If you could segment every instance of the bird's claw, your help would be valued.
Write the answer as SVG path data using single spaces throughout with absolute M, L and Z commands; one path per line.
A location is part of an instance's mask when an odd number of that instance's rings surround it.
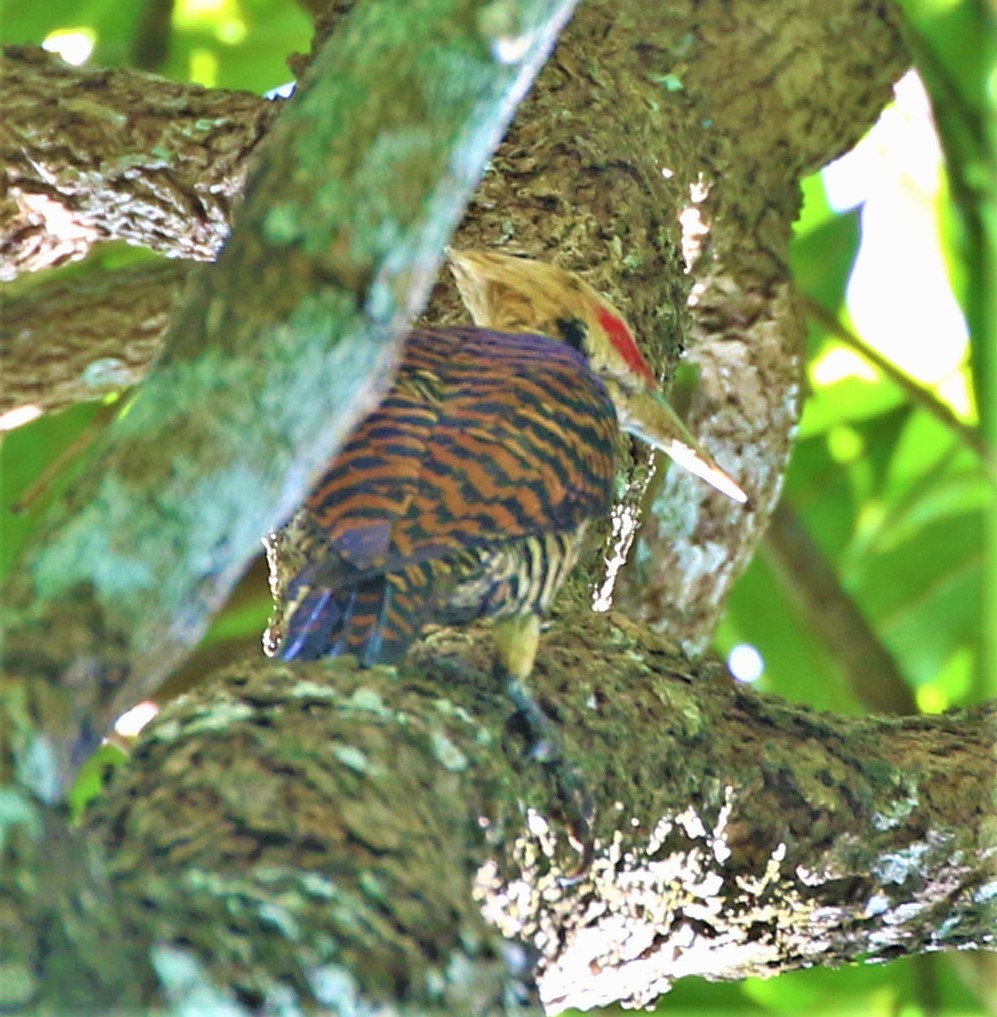
M 561 738 L 555 726 L 520 681 L 509 679 L 506 684 L 508 694 L 517 709 L 511 719 L 517 722 L 527 741 L 526 757 L 531 761 L 540 763 L 556 789 L 557 806 L 566 825 L 569 842 L 580 856 L 578 863 L 566 874 L 558 879 L 561 886 L 570 886 L 579 882 L 589 870 L 594 854 L 594 836 L 592 827 L 595 811 L 594 801 L 586 790 L 582 779 L 566 759 Z

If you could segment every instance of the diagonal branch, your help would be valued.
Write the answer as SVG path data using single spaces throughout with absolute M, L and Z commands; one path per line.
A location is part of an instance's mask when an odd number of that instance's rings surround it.
M 854 601 L 842 587 L 831 564 L 808 532 L 804 523 L 784 499 L 777 506 L 762 546 L 792 601 L 800 603 L 805 614 L 807 627 L 820 639 L 842 671 L 852 696 L 872 711 L 905 715 L 917 714 L 920 709 L 893 656 L 878 638 Z
M 935 418 L 963 444 L 978 455 L 985 470 L 993 478 L 997 481 L 997 458 L 981 430 L 961 420 L 949 406 L 941 400 L 929 389 L 919 383 L 841 322 L 837 316 L 811 297 L 802 297 L 806 311 L 828 333 L 836 337 L 879 370 L 908 397 L 913 405 L 920 408 Z
M 439 0 L 430 8 L 381 1 L 358 5 L 318 57 L 310 76 L 267 138 L 242 216 L 217 265 L 198 279 L 172 321 L 167 351 L 129 408 L 103 436 L 87 474 L 33 546 L 6 592 L 6 602 L 20 613 L 5 647 L 8 670 L 18 677 L 56 748 L 61 782 L 118 711 L 155 686 L 196 640 L 269 528 L 291 512 L 311 478 L 389 377 L 394 338 L 424 301 L 442 248 L 508 119 L 571 11 L 571 0 L 527 0 L 503 7 L 503 17 L 485 17 L 474 0 Z M 44 636 L 55 629 L 63 634 L 57 645 Z

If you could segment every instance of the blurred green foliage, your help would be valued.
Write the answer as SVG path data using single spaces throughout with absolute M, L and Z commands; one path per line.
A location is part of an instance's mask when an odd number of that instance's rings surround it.
M 939 710 L 993 695 L 995 610 L 994 561 L 985 554 L 985 529 L 993 526 L 994 492 L 975 451 L 880 371 L 871 370 L 820 384 L 811 371 L 808 402 L 786 488 L 787 498 L 885 646 L 891 651 L 923 710 Z M 911 45 L 931 96 L 949 170 L 936 207 L 946 266 L 973 333 L 966 368 L 990 441 L 994 442 L 993 401 L 997 388 L 992 355 L 997 334 L 992 270 L 997 227 L 995 16 L 985 0 L 905 0 Z M 266 91 L 290 79 L 285 57 L 310 45 L 309 21 L 297 4 L 275 0 L 183 0 L 122 5 L 118 0 L 10 0 L 3 4 L 0 31 L 4 42 L 40 43 L 55 32 L 84 32 L 93 42 L 93 65 L 130 66 L 138 53 L 159 53 L 156 73 L 213 87 Z M 925 976 L 924 958 L 877 966 L 800 972 L 770 980 L 723 986 L 687 979 L 659 1004 L 660 1013 L 681 1014 L 922 1015 L 930 993 L 944 1014 L 981 1012 L 942 959 Z M 833 648 L 816 642 L 798 600 L 760 554 L 738 584 L 716 641 L 721 654 L 742 641 L 758 647 L 766 664 L 760 686 L 821 708 L 857 712 L 863 709 L 846 687 Z M 25 426 L 6 437 L 0 449 L 0 511 L 4 512 L 0 573 L 6 570 L 46 504 L 60 495 L 72 470 L 58 465 L 58 457 L 92 424 L 95 408 L 82 406 Z M 830 208 L 819 175 L 804 181 L 804 206 L 792 250 L 792 267 L 801 291 L 850 329 L 844 296 L 861 235 L 856 209 L 838 213 Z M 262 589 L 257 597 L 219 616 L 205 643 L 259 636 L 270 600 Z M 11 518 L 8 509 L 55 460 L 52 482 L 24 513 Z M 811 367 L 842 343 L 819 324 L 812 324 L 808 343 Z M 99 786 L 99 773 L 110 759 L 95 758 L 77 791 L 81 801 Z

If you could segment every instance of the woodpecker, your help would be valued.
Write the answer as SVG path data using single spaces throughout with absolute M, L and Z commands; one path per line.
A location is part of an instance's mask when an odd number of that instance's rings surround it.
M 581 862 L 565 883 L 577 880 L 592 860 L 591 801 L 561 751 L 559 736 L 526 687 L 539 642 L 540 620 L 578 558 L 588 523 L 611 509 L 619 429 L 639 436 L 737 501 L 747 501 L 743 491 L 696 442 L 659 393 L 653 374 L 620 311 L 577 275 L 551 265 L 495 253 L 449 251 L 451 270 L 476 327 L 422 328 L 406 336 L 394 381 L 378 407 L 363 419 L 290 522 L 266 541 L 276 610 L 264 638 L 264 651 L 290 661 L 352 654 L 362 666 L 399 662 L 426 622 L 461 625 L 483 617 L 495 619 L 496 671 L 523 722 L 530 751 L 551 773 Z
M 460 625 L 481 618 L 494 618 L 498 669 L 520 705 L 539 642 L 540 620 L 578 558 L 587 524 L 610 509 L 614 485 L 618 429 L 633 433 L 739 502 L 747 501 L 743 491 L 696 442 L 660 394 L 652 372 L 621 313 L 579 276 L 553 265 L 492 252 L 450 251 L 448 256 L 458 289 L 477 327 L 424 328 L 406 337 L 394 382 L 381 404 L 361 422 L 287 527 L 267 539 L 277 609 L 263 640 L 266 652 L 286 660 L 353 655 L 362 666 L 399 662 L 426 622 Z M 295 568 L 281 590 L 279 557 L 293 553 Z

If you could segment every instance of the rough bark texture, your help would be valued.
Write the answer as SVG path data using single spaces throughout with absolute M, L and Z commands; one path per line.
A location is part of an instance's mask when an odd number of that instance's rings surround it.
M 176 257 L 212 260 L 228 234 L 233 205 L 244 189 L 248 158 L 281 106 L 252 95 L 176 84 L 135 71 L 70 67 L 56 56 L 35 48 L 8 46 L 0 59 L 4 91 L 4 115 L 0 123 L 0 156 L 5 186 L 0 206 L 0 279 L 82 258 L 95 242 L 113 237 Z
M 735 507 L 673 469 L 647 490 L 653 467 L 638 450 L 606 538 L 605 556 L 612 564 L 599 581 L 603 604 L 611 597 L 614 573 L 624 559 L 643 517 L 645 524 L 621 592 L 621 604 L 692 649 L 702 648 L 714 629 L 727 589 L 749 560 L 778 496 L 799 407 L 799 372 L 803 327 L 787 279 L 784 251 L 798 206 L 798 176 L 848 147 L 869 124 L 905 63 L 893 6 L 860 0 L 832 10 L 819 3 L 763 5 L 747 1 L 734 7 L 703 2 L 663 11 L 655 4 L 586 4 L 569 28 L 497 154 L 457 237 L 457 244 L 518 250 L 582 270 L 629 313 L 653 363 L 666 374 L 686 341 L 700 378 L 689 422 L 754 497 L 751 511 Z M 462 317 L 453 289 L 440 291 L 427 316 L 436 323 Z M 195 197 L 205 185 L 167 173 L 171 187 Z M 860 35 L 864 45 L 842 53 L 839 39 Z M 338 3 L 326 29 L 352 5 Z M 589 561 L 589 578 L 600 571 L 601 554 Z M 225 129 L 215 141 L 239 150 Z M 171 99 L 171 94 L 154 99 L 153 112 Z M 113 234 L 117 224 L 109 216 L 101 228 Z M 241 141 L 241 151 L 250 152 L 256 136 Z M 151 231 L 146 242 L 155 247 L 163 239 Z
M 5 301 L 0 320 L 0 419 L 8 412 L 35 407 L 40 412 L 56 410 L 80 401 L 95 400 L 138 383 L 144 377 L 152 360 L 161 350 L 172 307 L 190 274 L 189 264 L 153 262 L 113 271 L 104 271 L 42 283 L 22 295 Z
M 744 514 L 672 470 L 647 497 L 647 517 L 621 589 L 621 606 L 679 639 L 688 649 L 703 649 L 713 632 L 729 586 L 744 568 L 778 499 L 798 414 L 805 328 L 789 281 L 786 253 L 791 225 L 799 209 L 799 177 L 835 157 L 856 142 L 889 97 L 888 87 L 909 63 L 900 41 L 898 12 L 890 4 L 860 1 L 848 5 L 696 3 L 692 31 L 681 37 L 685 46 L 669 85 L 680 91 L 690 124 L 710 139 L 697 146 L 696 177 L 683 182 L 693 189 L 682 220 L 689 257 L 693 329 L 689 360 L 697 367 L 699 382 L 689 409 L 689 423 L 752 495 L 753 511 Z M 862 47 L 841 46 L 842 38 L 862 37 Z
M 690 667 L 623 620 L 568 615 L 546 633 L 535 680 L 542 701 L 556 705 L 572 761 L 598 802 L 596 858 L 584 879 L 569 887 L 557 880 L 577 863 L 550 790 L 505 722 L 509 707 L 489 676 L 490 635 L 439 631 L 421 646 L 401 679 L 386 670 L 355 672 L 347 661 L 290 668 L 247 662 L 170 707 L 143 735 L 134 755 L 87 821 L 96 844 L 109 851 L 109 876 L 130 935 L 183 955 L 204 979 L 235 987 L 244 1003 L 274 1002 L 281 982 L 292 998 L 355 989 L 371 1002 L 384 995 L 457 1013 L 502 1013 L 519 976 L 504 969 L 496 932 L 524 947 L 505 959 L 534 958 L 540 997 L 548 1013 L 618 1001 L 645 1006 L 688 973 L 733 979 L 807 966 L 993 942 L 986 891 L 996 856 L 990 790 L 978 776 L 990 766 L 994 709 L 947 717 L 847 719 L 813 712 L 739 687 L 714 663 Z

